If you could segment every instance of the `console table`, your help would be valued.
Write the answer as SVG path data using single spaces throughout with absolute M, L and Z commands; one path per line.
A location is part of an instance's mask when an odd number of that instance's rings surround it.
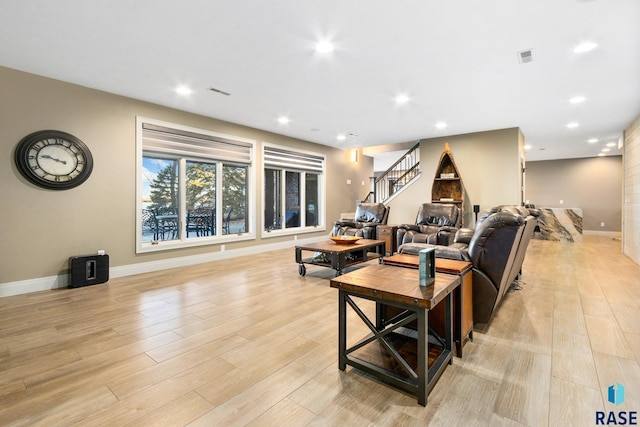
M 419 273 L 417 269 L 401 268 L 385 265 L 372 265 L 343 275 L 330 280 L 330 286 L 339 289 L 339 369 L 344 371 L 347 365 L 360 369 L 392 385 L 416 395 L 419 404 L 426 406 L 428 394 L 448 364 L 452 363 L 452 302 L 451 293 L 460 285 L 460 276 L 436 273 L 435 282 L 425 287 L 419 286 Z M 348 305 L 371 330 L 370 335 L 347 349 L 347 309 Z M 445 308 L 444 337 L 432 338 L 429 334 L 429 311 L 439 304 Z M 357 303 L 358 299 L 373 300 L 376 304 L 376 320 L 370 320 Z M 382 320 L 379 314 L 380 307 L 388 305 L 399 308 L 401 313 L 388 320 Z M 413 321 L 417 322 L 417 331 L 404 327 Z

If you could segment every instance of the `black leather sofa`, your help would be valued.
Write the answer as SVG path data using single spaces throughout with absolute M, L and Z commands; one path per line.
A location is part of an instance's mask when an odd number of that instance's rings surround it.
M 415 224 L 402 224 L 398 226 L 396 241 L 398 246 L 409 243 L 422 243 L 442 245 L 449 245 L 458 229 L 461 227 L 462 219 L 462 213 L 459 207 L 454 204 L 432 203 L 424 203 L 419 207 L 416 219 Z
M 367 239 L 376 239 L 377 235 L 377 226 L 387 224 L 388 217 L 390 208 L 382 203 L 360 203 L 356 209 L 354 221 L 337 221 L 334 223 L 333 236 L 345 235 L 358 236 Z
M 499 206 L 484 213 L 478 220 L 474 229 L 459 229 L 450 245 L 434 245 L 414 243 L 405 243 L 398 248 L 400 253 L 416 254 L 426 247 L 435 247 L 436 257 L 463 260 L 472 262 L 473 286 L 473 316 L 475 324 L 484 324 L 488 323 L 502 299 L 520 271 L 527 247 L 537 220 L 527 209 L 516 206 Z

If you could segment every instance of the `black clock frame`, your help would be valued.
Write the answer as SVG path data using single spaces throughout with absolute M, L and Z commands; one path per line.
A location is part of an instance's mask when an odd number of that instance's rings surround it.
M 73 135 L 62 131 L 52 130 L 42 130 L 30 134 L 24 137 L 18 144 L 15 151 L 15 162 L 18 169 L 23 176 L 32 183 L 43 188 L 55 190 L 64 190 L 73 188 L 79 186 L 89 178 L 93 168 L 93 158 L 89 149 L 83 141 Z M 82 153 L 84 158 L 85 166 L 81 172 L 73 179 L 61 182 L 50 181 L 42 178 L 33 172 L 28 161 L 28 154 L 32 146 L 41 141 L 47 139 L 62 139 L 78 147 Z

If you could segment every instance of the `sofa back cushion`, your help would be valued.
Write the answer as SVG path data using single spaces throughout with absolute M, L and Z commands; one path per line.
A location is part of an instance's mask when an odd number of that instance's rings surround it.
M 376 223 L 381 223 L 385 220 L 386 206 L 382 203 L 362 203 L 357 206 L 355 217 L 355 222 Z
M 456 205 L 452 204 L 429 203 L 425 203 L 419 208 L 416 223 L 416 225 L 430 225 L 445 226 L 460 227 L 462 220 L 460 210 Z

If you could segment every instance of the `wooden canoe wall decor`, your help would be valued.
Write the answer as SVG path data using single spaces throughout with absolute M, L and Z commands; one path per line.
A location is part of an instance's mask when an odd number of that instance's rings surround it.
M 458 169 L 456 165 L 448 143 L 446 143 L 440 158 L 435 175 L 432 188 L 432 203 L 450 203 L 455 204 L 462 210 L 463 224 L 465 210 L 464 206 L 465 196 L 465 189 Z

